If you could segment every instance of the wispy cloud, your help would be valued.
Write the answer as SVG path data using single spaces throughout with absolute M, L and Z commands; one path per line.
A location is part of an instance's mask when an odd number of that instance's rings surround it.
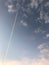
M 46 34 L 46 37 L 49 38 L 49 34 Z
M 27 26 L 29 25 L 25 22 L 23 21 L 20 21 L 21 24 L 26 27 Z
M 45 34 L 46 35 L 42 38 L 44 39 L 48 39 L 49 37 L 49 33 Z

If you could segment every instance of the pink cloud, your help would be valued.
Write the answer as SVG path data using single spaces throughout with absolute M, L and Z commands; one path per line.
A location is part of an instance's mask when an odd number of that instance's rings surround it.
M 7 60 L 3 63 L 4 62 L 0 61 L 0 65 L 49 65 L 49 59 L 43 58 L 33 59 L 25 58 L 21 59 L 23 60 Z

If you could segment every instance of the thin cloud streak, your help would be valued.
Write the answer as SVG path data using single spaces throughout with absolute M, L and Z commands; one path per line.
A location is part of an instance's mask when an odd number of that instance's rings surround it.
M 4 58 L 4 61 L 6 59 L 8 52 L 9 48 L 11 44 L 11 40 L 13 35 L 14 30 L 17 18 L 18 13 L 17 11 L 15 18 L 12 29 L 11 34 L 9 40 L 6 51 Z

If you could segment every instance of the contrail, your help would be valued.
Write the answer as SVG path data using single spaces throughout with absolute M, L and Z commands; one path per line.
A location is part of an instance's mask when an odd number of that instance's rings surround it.
M 11 34 L 9 40 L 6 51 L 4 58 L 3 62 L 4 60 L 5 62 L 8 52 L 11 42 L 11 41 L 13 34 L 16 22 L 18 13 L 18 9 L 14 20 L 14 22 L 12 27 Z

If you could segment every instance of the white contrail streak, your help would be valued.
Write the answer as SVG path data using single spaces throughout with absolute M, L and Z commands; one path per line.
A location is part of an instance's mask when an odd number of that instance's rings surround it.
M 8 52 L 11 42 L 11 41 L 13 34 L 16 22 L 18 13 L 17 11 L 14 22 L 11 33 L 9 40 L 6 51 L 4 58 L 4 60 L 5 62 Z

